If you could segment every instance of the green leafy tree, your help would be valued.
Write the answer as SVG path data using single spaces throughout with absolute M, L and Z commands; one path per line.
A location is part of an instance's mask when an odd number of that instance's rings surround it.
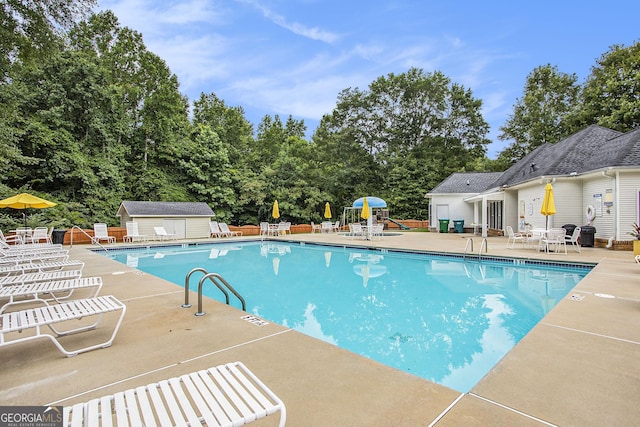
M 227 215 L 224 219 L 238 224 L 257 223 L 257 208 L 265 202 L 265 183 L 261 181 L 258 176 L 261 170 L 262 162 L 256 148 L 253 137 L 253 126 L 244 116 L 244 110 L 240 107 L 231 107 L 213 93 L 207 95 L 203 94 L 194 102 L 193 115 L 193 125 L 198 126 L 204 125 L 213 131 L 220 142 L 220 149 L 225 151 L 229 165 L 225 167 L 226 179 L 225 183 L 227 190 L 231 190 L 235 196 L 233 202 L 225 197 L 225 202 L 221 207 L 211 206 L 218 214 Z
M 10 74 L 12 66 L 17 62 L 28 63 L 34 60 L 38 63 L 59 41 L 63 31 L 68 28 L 77 20 L 85 17 L 96 4 L 97 0 L 6 0 L 0 3 L 0 80 L 5 80 Z
M 319 145 L 337 144 L 336 149 L 328 149 L 334 154 L 342 145 L 357 153 L 357 158 L 349 159 L 344 172 L 359 181 L 359 185 L 351 187 L 350 199 L 367 194 L 375 194 L 384 198 L 394 207 L 394 214 L 404 216 L 426 211 L 425 190 L 433 187 L 452 172 L 463 170 L 472 163 L 474 158 L 484 155 L 489 141 L 486 137 L 488 125 L 481 116 L 481 101 L 473 98 L 471 91 L 450 81 L 444 74 L 437 72 L 426 74 L 420 69 L 413 68 L 399 75 L 391 74 L 379 78 L 372 83 L 367 91 L 357 89 L 346 89 L 338 97 L 337 108 L 321 122 L 316 141 Z M 361 150 L 352 150 L 358 145 Z
M 184 185 L 178 159 L 188 143 L 190 128 L 187 99 L 180 94 L 178 79 L 172 74 L 164 61 L 156 55 L 148 51 L 140 34 L 128 28 L 122 28 L 112 11 L 106 11 L 91 16 L 88 20 L 77 25 L 70 33 L 70 43 L 72 47 L 94 57 L 108 76 L 106 83 L 112 90 L 113 120 L 111 127 L 125 163 L 122 173 L 126 175 L 126 191 L 119 197 L 145 200 L 189 200 L 193 198 Z
M 213 93 L 206 95 L 202 93 L 199 99 L 194 102 L 193 111 L 193 125 L 206 124 L 217 134 L 220 140 L 228 148 L 230 161 L 234 164 L 239 164 L 245 162 L 250 154 L 253 141 L 253 127 L 249 121 L 245 118 L 244 111 L 241 107 L 228 107 L 223 100 L 218 97 Z
M 208 125 L 200 124 L 194 128 L 192 140 L 189 150 L 182 153 L 181 167 L 186 173 L 185 185 L 191 193 L 196 195 L 196 199 L 208 202 L 220 220 L 229 220 L 232 216 L 232 210 L 235 200 L 234 192 L 231 186 L 230 164 L 227 150 L 214 131 Z
M 497 137 L 501 140 L 513 140 L 511 144 L 498 155 L 501 163 L 509 166 L 516 162 L 537 147 L 546 143 L 554 143 L 573 133 L 570 117 L 574 112 L 581 87 L 577 83 L 577 75 L 560 72 L 555 66 L 546 65 L 535 68 L 526 78 L 523 98 L 518 99 L 514 107 L 514 112 L 500 129 L 501 134 Z
M 574 127 L 575 131 L 592 124 L 596 124 L 623 132 L 627 132 L 640 126 L 640 88 L 638 82 L 640 82 L 640 41 L 630 46 L 614 45 L 598 59 L 583 87 L 580 106 L 576 115 Z

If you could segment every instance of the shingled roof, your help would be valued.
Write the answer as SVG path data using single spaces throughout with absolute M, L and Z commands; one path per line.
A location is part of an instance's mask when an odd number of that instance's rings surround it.
M 623 133 L 596 125 L 592 125 L 577 133 L 565 139 L 554 144 L 548 143 L 538 147 L 503 173 L 487 173 L 477 172 L 452 174 L 427 194 L 468 193 L 481 193 L 490 189 L 504 186 L 508 187 L 543 176 L 565 176 L 573 174 L 582 174 L 611 167 L 640 167 L 640 128 L 627 133 Z
M 453 173 L 431 191 L 430 194 L 466 193 L 471 193 L 475 194 L 480 193 L 488 189 L 502 174 L 502 172 L 468 172 L 466 173 Z
M 624 133 L 593 125 L 565 139 L 554 144 L 547 143 L 537 148 L 510 168 L 495 182 L 493 186 L 510 186 L 542 176 L 556 176 L 569 175 L 573 173 L 580 174 L 611 167 L 640 166 L 640 129 Z
M 122 209 L 125 209 L 129 216 L 179 216 L 192 217 L 196 216 L 213 217 L 215 215 L 211 208 L 204 202 L 164 202 L 142 201 L 123 201 L 118 211 L 117 216 L 121 216 Z

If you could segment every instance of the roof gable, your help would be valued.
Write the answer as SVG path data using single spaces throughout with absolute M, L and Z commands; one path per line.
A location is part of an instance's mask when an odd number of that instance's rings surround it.
M 480 193 L 490 188 L 495 181 L 502 175 L 502 172 L 468 172 L 464 173 L 453 173 L 427 194 L 465 193 Z
M 196 216 L 213 217 L 215 215 L 211 208 L 204 202 L 164 202 L 142 201 L 123 201 L 116 216 L 121 216 L 125 213 L 132 217 L 137 216 Z

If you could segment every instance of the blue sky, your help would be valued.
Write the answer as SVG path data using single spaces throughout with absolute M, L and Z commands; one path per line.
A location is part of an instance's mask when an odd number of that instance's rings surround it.
M 100 2 L 100 8 L 113 10 L 123 25 L 140 32 L 148 49 L 163 58 L 179 79 L 181 90 L 192 102 L 203 93 L 214 93 L 229 106 L 243 106 L 247 119 L 256 126 L 265 114 L 303 119 L 311 136 L 322 116 L 333 110 L 339 92 L 347 88 L 366 89 L 373 80 L 389 73 L 402 73 L 414 66 L 428 72 L 441 71 L 453 81 L 472 90 L 474 97 L 483 100 L 483 117 L 491 125 L 489 155 L 492 159 L 508 143 L 497 140 L 499 129 L 512 113 L 514 103 L 521 97 L 526 77 L 537 66 L 551 64 L 566 73 L 575 73 L 582 84 L 599 57 L 615 44 L 631 45 L 640 39 L 637 29 L 638 1 L 623 0 L 610 3 L 566 0 L 525 2 L 511 1 L 350 0 L 106 0 Z

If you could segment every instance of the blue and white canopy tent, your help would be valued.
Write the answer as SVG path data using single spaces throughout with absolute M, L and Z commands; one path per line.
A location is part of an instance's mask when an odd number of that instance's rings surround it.
M 350 223 L 359 222 L 361 217 L 361 212 L 364 202 L 365 197 L 361 197 L 353 202 L 352 206 L 344 208 L 342 220 L 343 220 L 343 225 Z M 386 201 L 378 197 L 372 196 L 366 196 L 367 201 L 370 211 L 370 215 L 367 221 L 368 225 L 371 225 L 373 215 L 378 211 L 385 209 L 386 211 L 387 205 Z

